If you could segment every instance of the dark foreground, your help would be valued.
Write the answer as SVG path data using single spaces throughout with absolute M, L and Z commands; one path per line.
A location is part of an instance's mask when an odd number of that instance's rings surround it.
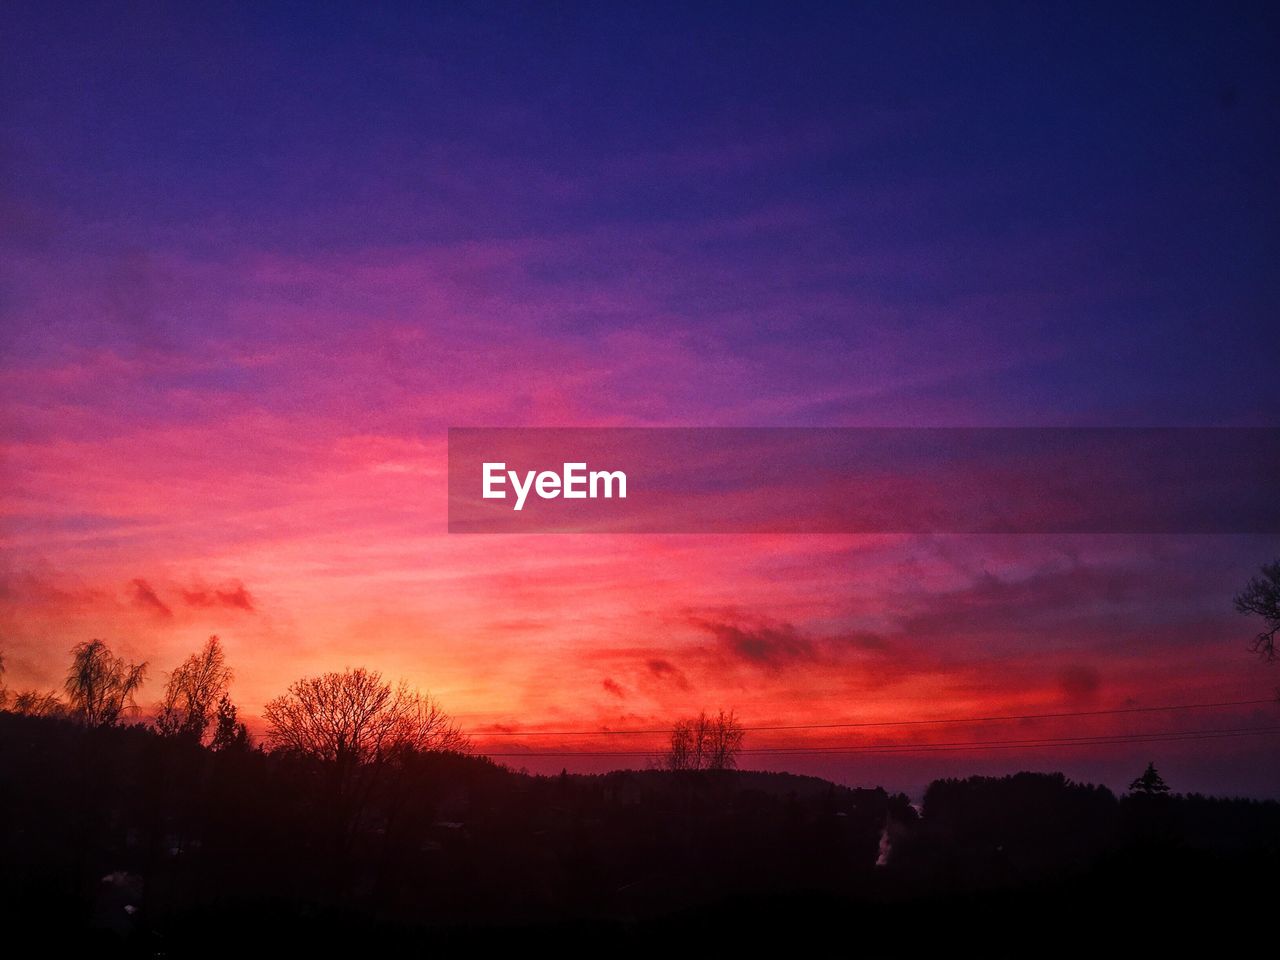
M 919 816 L 904 797 L 779 774 L 622 772 L 601 776 L 530 777 L 480 759 L 448 754 L 404 756 L 377 767 L 342 771 L 313 761 L 240 749 L 217 753 L 135 727 L 88 731 L 60 720 L 0 714 L 0 914 L 8 944 L 30 935 L 58 955 L 191 956 L 282 954 L 423 956 L 487 945 L 612 954 L 671 949 L 811 950 L 852 955 L 910 956 L 965 945 L 994 955 L 1133 954 L 1203 943 L 1219 954 L 1237 943 L 1272 942 L 1280 887 L 1280 804 L 1186 796 L 1123 796 L 1047 774 L 934 782 Z

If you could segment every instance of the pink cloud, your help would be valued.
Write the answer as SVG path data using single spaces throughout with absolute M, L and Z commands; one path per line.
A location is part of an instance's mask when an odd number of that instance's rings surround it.
M 131 592 L 132 602 L 140 608 L 166 619 L 172 619 L 174 613 L 160 598 L 152 586 L 146 581 L 140 578 L 135 578 L 131 584 Z
M 1034 712 L 1048 704 L 1226 698 L 1258 683 L 1240 654 L 1247 636 L 1228 607 L 1232 585 L 1250 572 L 1237 547 L 1192 538 L 808 536 L 802 535 L 461 537 L 445 534 L 445 427 L 454 424 L 766 424 L 822 407 L 833 422 L 883 422 L 886 396 L 900 421 L 980 422 L 993 414 L 978 401 L 946 407 L 929 390 L 964 371 L 998 370 L 1021 361 L 951 319 L 922 319 L 940 334 L 910 363 L 911 337 L 888 327 L 883 306 L 809 293 L 794 309 L 846 310 L 869 321 L 856 351 L 734 350 L 716 329 L 737 307 L 730 301 L 708 304 L 708 324 L 691 333 L 653 280 L 680 256 L 647 249 L 621 283 L 561 286 L 527 279 L 531 266 L 575 249 L 580 236 L 300 259 L 256 255 L 217 265 L 159 257 L 157 303 L 189 292 L 192 314 L 226 319 L 160 345 L 63 343 L 4 366 L 3 483 L 0 493 L 10 565 L 0 597 L 0 626 L 14 683 L 57 684 L 74 641 L 104 634 L 130 658 L 152 660 L 159 678 L 210 632 L 222 636 L 237 672 L 234 694 L 249 716 L 299 674 L 363 663 L 427 688 L 477 731 L 658 726 L 702 708 L 734 707 L 753 725 Z M 95 299 L 45 280 L 49 320 L 89 309 Z M 786 304 L 763 300 L 756 320 L 783 323 Z M 705 263 L 688 266 L 690 283 L 715 272 Z M 604 321 L 623 312 L 645 322 L 618 327 Z M 766 295 L 767 276 L 743 295 Z
M 248 612 L 254 612 L 253 600 L 243 583 L 233 581 L 220 588 L 213 588 L 198 586 L 180 591 L 184 602 L 193 607 L 222 607 L 242 610 Z

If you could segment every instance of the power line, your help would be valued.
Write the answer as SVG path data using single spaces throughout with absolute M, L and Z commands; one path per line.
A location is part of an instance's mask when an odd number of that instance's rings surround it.
M 945 752 L 960 750 L 1010 749 L 1052 746 L 1083 746 L 1205 740 L 1280 733 L 1280 726 L 1193 730 L 1187 731 L 1158 731 L 1146 733 L 1102 735 L 1083 737 L 1058 737 L 994 740 L 958 741 L 918 744 L 899 744 L 887 743 L 840 747 L 823 747 L 811 746 L 744 749 L 739 753 L 752 755 L 845 754 L 874 754 Z M 483 755 L 494 758 L 563 757 L 597 758 L 618 757 L 652 757 L 662 751 L 583 751 L 567 750 L 549 751 L 536 750 L 532 751 L 492 752 Z
M 842 722 L 782 725 L 745 726 L 740 729 L 746 732 L 761 732 L 818 729 L 838 729 L 975 723 L 1070 718 L 1217 708 L 1267 704 L 1276 704 L 1276 698 L 1173 705 L 1117 708 L 1102 710 L 976 717 L 882 721 Z M 664 735 L 672 733 L 671 727 L 650 729 L 615 729 L 563 731 L 477 731 L 473 736 L 497 739 L 544 736 L 589 736 Z

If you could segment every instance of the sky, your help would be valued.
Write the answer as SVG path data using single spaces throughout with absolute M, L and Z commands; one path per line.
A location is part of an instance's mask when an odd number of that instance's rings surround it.
M 748 749 L 805 747 L 810 753 L 746 755 L 744 764 L 917 792 L 934 776 L 1047 768 L 1121 788 L 1153 758 L 1175 789 L 1280 797 L 1276 736 L 920 751 L 922 745 L 1275 727 L 1273 703 L 1155 712 L 1145 708 L 1274 699 L 1280 673 L 1248 654 L 1253 625 L 1232 610 L 1231 597 L 1280 547 L 1277 536 L 448 535 L 445 431 L 452 426 L 1280 426 L 1274 319 L 1280 250 L 1280 18 L 1265 5 L 679 5 L 89 4 L 62 7 L 16 2 L 0 13 L 0 636 L 10 688 L 59 688 L 72 644 L 97 636 L 152 667 L 139 703 L 153 704 L 167 671 L 214 633 L 237 671 L 232 693 L 250 721 L 296 677 L 362 664 L 432 692 L 486 750 L 533 771 L 645 766 L 662 737 L 584 732 L 658 729 L 699 710 L 733 709 L 748 728 L 873 722 L 898 726 L 748 730 Z M 1135 711 L 954 725 L 904 721 Z M 814 752 L 884 745 L 918 749 L 887 754 Z

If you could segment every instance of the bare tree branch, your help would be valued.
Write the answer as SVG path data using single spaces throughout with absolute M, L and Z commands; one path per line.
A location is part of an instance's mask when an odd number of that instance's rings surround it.
M 469 749 L 469 741 L 433 699 L 410 689 L 404 682 L 393 688 L 378 672 L 358 668 L 296 680 L 285 694 L 270 701 L 263 710 L 269 726 L 266 742 L 274 748 L 290 750 L 342 765 L 376 762 L 402 751 L 426 752 Z
M 679 721 L 672 730 L 668 749 L 663 758 L 662 766 L 670 770 L 725 770 L 734 768 L 744 740 L 744 733 L 733 712 L 721 710 L 713 718 L 702 711 L 696 718 Z
M 1234 597 L 1234 604 L 1237 611 L 1243 614 L 1260 616 L 1263 620 L 1265 627 L 1252 641 L 1250 650 L 1269 662 L 1273 662 L 1277 659 L 1276 646 L 1276 637 L 1280 630 L 1280 560 L 1261 566 L 1261 575 L 1253 577 L 1243 591 Z
M 200 651 L 192 654 L 170 674 L 156 720 L 156 725 L 162 734 L 189 737 L 202 743 L 212 721 L 218 702 L 226 696 L 233 674 L 226 665 L 224 652 L 218 636 L 211 636 Z
M 75 645 L 72 651 L 73 659 L 65 684 L 71 713 L 88 726 L 111 726 L 118 722 L 124 712 L 136 709 L 134 695 L 145 679 L 146 663 L 133 664 L 113 655 L 104 640 L 96 639 Z

